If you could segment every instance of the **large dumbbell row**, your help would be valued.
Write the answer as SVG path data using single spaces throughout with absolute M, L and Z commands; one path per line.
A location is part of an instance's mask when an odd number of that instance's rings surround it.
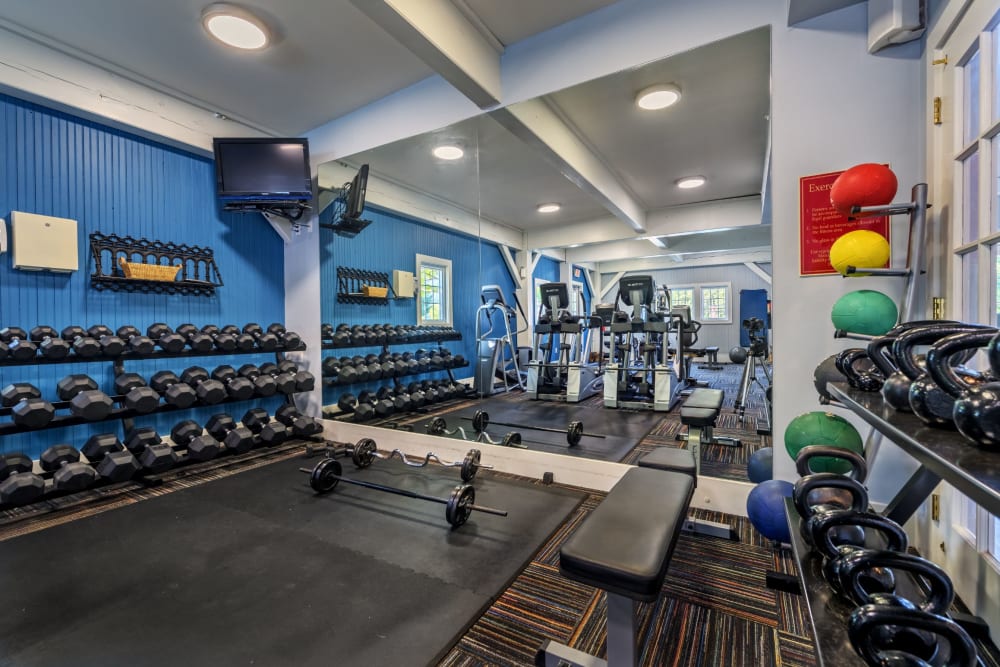
M 468 363 L 462 354 L 453 354 L 444 347 L 429 351 L 420 348 L 415 352 L 370 354 L 363 357 L 359 355 L 352 357 L 328 357 L 323 360 L 322 366 L 325 383 L 329 386 L 341 384 L 346 385 L 384 378 L 402 377 L 427 372 L 466 367 Z
M 171 371 L 158 371 L 147 381 L 137 373 L 122 373 L 114 380 L 115 394 L 109 395 L 99 389 L 98 382 L 85 374 L 68 375 L 57 383 L 58 402 L 43 399 L 39 390 L 29 383 L 19 382 L 5 386 L 0 392 L 0 416 L 10 416 L 10 423 L 0 423 L 0 435 L 117 418 L 126 418 L 149 413 L 189 408 L 195 405 L 211 405 L 279 394 L 287 395 L 313 390 L 316 378 L 307 371 L 300 371 L 293 362 L 286 360 L 278 364 L 266 363 L 260 366 L 245 364 L 237 370 L 228 365 L 217 366 L 210 374 L 205 368 L 194 366 L 185 369 L 179 377 Z M 64 410 L 70 414 L 56 415 Z
M 340 323 L 335 328 L 330 324 L 322 324 L 323 349 L 350 347 L 380 346 L 396 344 L 431 342 L 441 342 L 451 340 L 461 340 L 461 335 L 455 328 L 442 326 L 394 325 L 389 323 L 381 324 L 352 324 Z
M 20 452 L 0 456 L 0 506 L 22 506 L 46 497 L 80 491 L 100 485 L 124 482 L 140 476 L 156 475 L 184 464 L 207 461 L 223 454 L 243 454 L 255 448 L 276 446 L 293 437 L 308 438 L 322 433 L 322 425 L 318 420 L 302 415 L 294 406 L 284 405 L 276 411 L 273 421 L 266 410 L 258 408 L 249 409 L 238 423 L 227 413 L 214 414 L 203 427 L 193 420 L 179 421 L 171 430 L 169 443 L 154 429 L 146 427 L 135 428 L 127 432 L 123 441 L 114 433 L 92 435 L 80 450 L 68 444 L 56 444 L 43 451 L 37 464 Z
M 445 380 L 426 380 L 399 387 L 384 386 L 375 391 L 361 391 L 356 398 L 352 393 L 344 393 L 339 397 L 337 405 L 342 415 L 350 414 L 353 420 L 361 422 L 416 410 L 426 405 L 456 398 L 461 398 L 467 395 L 468 389 L 465 385 Z
M 203 356 L 215 354 L 242 354 L 258 352 L 274 352 L 304 349 L 301 337 L 278 323 L 272 323 L 266 330 L 256 323 L 249 323 L 240 328 L 234 325 L 219 326 L 209 325 L 199 328 L 192 324 L 183 324 L 175 330 L 162 323 L 155 323 L 147 327 L 145 336 L 135 326 L 125 325 L 114 331 L 104 325 L 95 325 L 85 329 L 79 326 L 68 326 L 57 332 L 52 326 L 38 325 L 27 331 L 18 327 L 6 327 L 0 330 L 0 364 L 18 364 L 65 363 L 122 358 L 143 358 L 149 356 Z

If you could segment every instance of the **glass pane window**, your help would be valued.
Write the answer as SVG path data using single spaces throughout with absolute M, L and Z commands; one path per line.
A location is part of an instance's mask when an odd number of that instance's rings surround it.
M 962 163 L 963 235 L 963 243 L 969 243 L 979 238 L 979 155 L 977 151 L 971 155 Z
M 978 251 L 975 249 L 960 256 L 962 287 L 962 319 L 967 322 L 978 322 Z
M 418 311 L 418 324 L 439 323 L 450 324 L 451 314 L 451 263 L 447 260 L 418 256 L 417 266 L 419 286 Z
M 967 145 L 978 138 L 980 131 L 979 93 L 980 77 L 980 55 L 977 50 L 970 58 L 963 70 L 964 90 L 964 105 L 965 109 L 963 131 L 963 145 Z
M 688 306 L 693 308 L 694 304 L 694 287 L 669 287 L 671 306 Z
M 992 213 L 992 231 L 1000 230 L 1000 137 L 995 137 L 991 142 L 991 150 L 993 162 L 992 169 L 992 187 L 993 191 L 991 194 L 993 210 Z
M 715 321 L 727 321 L 730 319 L 729 314 L 729 290 L 728 286 L 712 286 L 706 285 L 701 287 L 701 307 L 700 318 L 702 322 Z

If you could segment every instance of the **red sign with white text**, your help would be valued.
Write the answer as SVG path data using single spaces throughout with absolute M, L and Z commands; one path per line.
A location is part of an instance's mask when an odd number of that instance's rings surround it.
M 800 276 L 838 274 L 830 263 L 829 254 L 830 247 L 839 237 L 848 232 L 863 229 L 877 232 L 890 240 L 889 220 L 888 216 L 884 216 L 851 220 L 836 210 L 830 202 L 830 189 L 842 171 L 800 177 Z

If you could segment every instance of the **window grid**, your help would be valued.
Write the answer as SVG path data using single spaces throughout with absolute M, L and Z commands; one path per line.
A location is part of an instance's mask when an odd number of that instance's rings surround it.
M 694 297 L 695 287 L 671 287 L 669 289 L 671 306 L 690 306 L 693 310 L 694 306 Z
M 729 300 L 728 296 L 729 289 L 725 286 L 713 286 L 709 287 L 703 286 L 701 289 L 701 312 L 700 317 L 702 321 L 729 321 Z
M 417 255 L 416 262 L 418 286 L 417 312 L 418 324 L 451 325 L 452 314 L 451 275 L 451 261 L 422 255 Z

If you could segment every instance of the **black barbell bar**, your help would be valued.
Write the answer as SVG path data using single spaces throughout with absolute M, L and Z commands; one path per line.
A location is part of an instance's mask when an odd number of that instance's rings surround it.
M 606 435 L 584 433 L 582 421 L 571 421 L 565 429 L 561 429 L 523 424 L 518 424 L 495 421 L 490 420 L 488 413 L 483 410 L 477 410 L 473 417 L 461 417 L 462 419 L 472 421 L 474 429 L 478 432 L 484 431 L 489 424 L 509 426 L 515 426 L 532 430 L 566 434 L 568 445 L 573 446 L 578 445 L 583 436 L 605 439 Z

